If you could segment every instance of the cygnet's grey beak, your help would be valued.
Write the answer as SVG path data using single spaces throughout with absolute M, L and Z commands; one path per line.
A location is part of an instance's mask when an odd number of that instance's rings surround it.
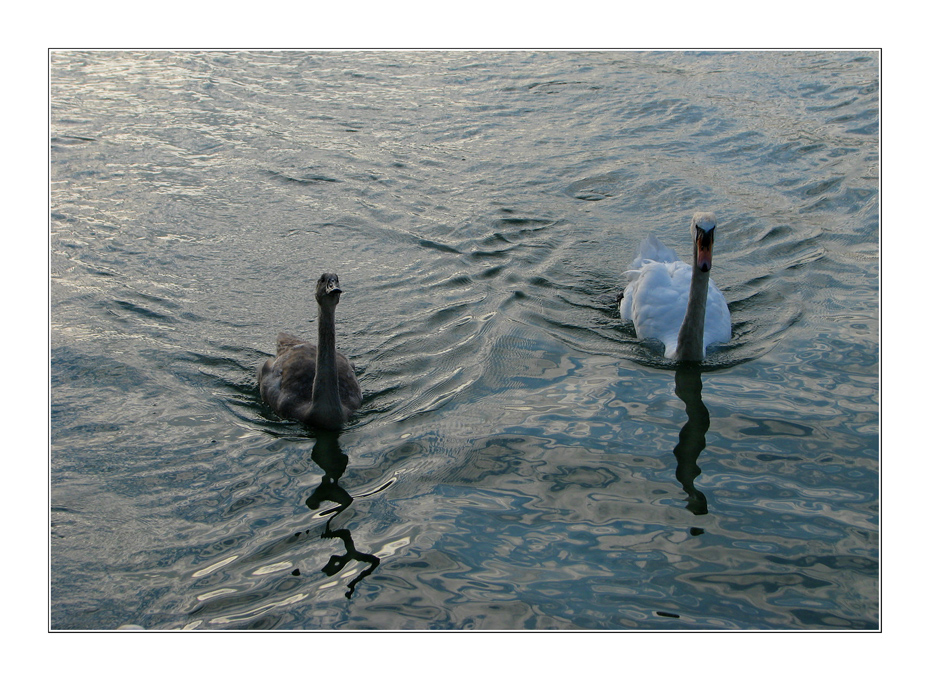
M 325 293 L 328 295 L 334 293 L 341 293 L 342 291 L 337 282 L 333 280 L 327 282 Z

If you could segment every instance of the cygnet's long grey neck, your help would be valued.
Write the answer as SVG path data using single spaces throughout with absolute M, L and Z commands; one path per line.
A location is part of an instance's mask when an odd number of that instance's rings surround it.
M 702 271 L 694 264 L 692 271 L 692 276 L 687 307 L 679 334 L 676 355 L 676 359 L 680 361 L 702 361 L 704 357 L 704 347 L 703 340 L 707 298 L 710 275 L 709 271 Z
M 318 319 L 318 337 L 316 371 L 313 384 L 312 401 L 312 411 L 317 421 L 332 428 L 337 428 L 346 420 L 339 393 L 339 382 L 336 361 L 335 336 L 335 305 L 320 305 Z

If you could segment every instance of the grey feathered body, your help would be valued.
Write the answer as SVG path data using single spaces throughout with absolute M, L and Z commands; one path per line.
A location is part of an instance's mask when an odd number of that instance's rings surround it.
M 277 414 L 285 418 L 296 420 L 310 426 L 338 430 L 362 403 L 362 393 L 353 366 L 346 357 L 334 349 L 334 339 L 321 338 L 322 343 L 332 339 L 333 362 L 326 362 L 324 349 L 324 364 L 330 364 L 336 374 L 323 381 L 317 381 L 318 347 L 287 333 L 282 333 L 278 335 L 276 357 L 268 360 L 259 368 L 258 377 L 261 396 Z

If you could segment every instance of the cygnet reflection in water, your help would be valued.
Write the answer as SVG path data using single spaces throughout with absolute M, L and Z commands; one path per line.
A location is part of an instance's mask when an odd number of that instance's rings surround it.
M 306 505 L 312 510 L 318 510 L 324 501 L 331 501 L 339 505 L 334 509 L 324 511 L 320 515 L 331 514 L 320 537 L 324 539 L 339 539 L 343 542 L 345 554 L 333 554 L 321 571 L 328 576 L 334 576 L 344 569 L 347 564 L 353 560 L 368 564 L 367 568 L 360 572 L 347 586 L 346 598 L 351 598 L 357 585 L 380 565 L 380 558 L 373 554 L 363 552 L 358 550 L 348 529 L 331 530 L 331 522 L 352 503 L 353 497 L 339 485 L 339 480 L 348 465 L 348 457 L 342 452 L 336 433 L 322 433 L 317 439 L 311 455 L 312 460 L 323 470 L 324 475 L 320 484 L 306 501 Z

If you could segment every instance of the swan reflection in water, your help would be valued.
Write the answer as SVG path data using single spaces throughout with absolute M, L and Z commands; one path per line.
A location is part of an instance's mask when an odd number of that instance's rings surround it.
M 707 500 L 704 494 L 695 487 L 694 480 L 702 472 L 696 461 L 706 445 L 705 436 L 709 428 L 710 420 L 708 411 L 701 397 L 702 385 L 700 365 L 696 361 L 680 364 L 675 375 L 675 393 L 685 404 L 687 421 L 679 433 L 679 442 L 673 451 L 677 461 L 676 477 L 688 497 L 686 508 L 696 515 L 708 514 Z
M 329 501 L 336 503 L 338 507 L 321 512 L 319 516 L 330 515 L 321 536 L 325 539 L 339 539 L 344 543 L 345 553 L 332 556 L 322 571 L 328 576 L 335 576 L 352 560 L 370 565 L 349 583 L 345 598 L 351 598 L 359 582 L 373 572 L 380 563 L 380 558 L 372 554 L 362 552 L 357 549 L 349 531 L 345 529 L 331 530 L 331 522 L 351 505 L 353 497 L 339 485 L 339 480 L 345 471 L 348 463 L 348 458 L 342 451 L 338 441 L 338 433 L 320 431 L 310 457 L 325 472 L 322 481 L 306 501 L 306 505 L 312 510 L 317 510 L 324 502 Z

